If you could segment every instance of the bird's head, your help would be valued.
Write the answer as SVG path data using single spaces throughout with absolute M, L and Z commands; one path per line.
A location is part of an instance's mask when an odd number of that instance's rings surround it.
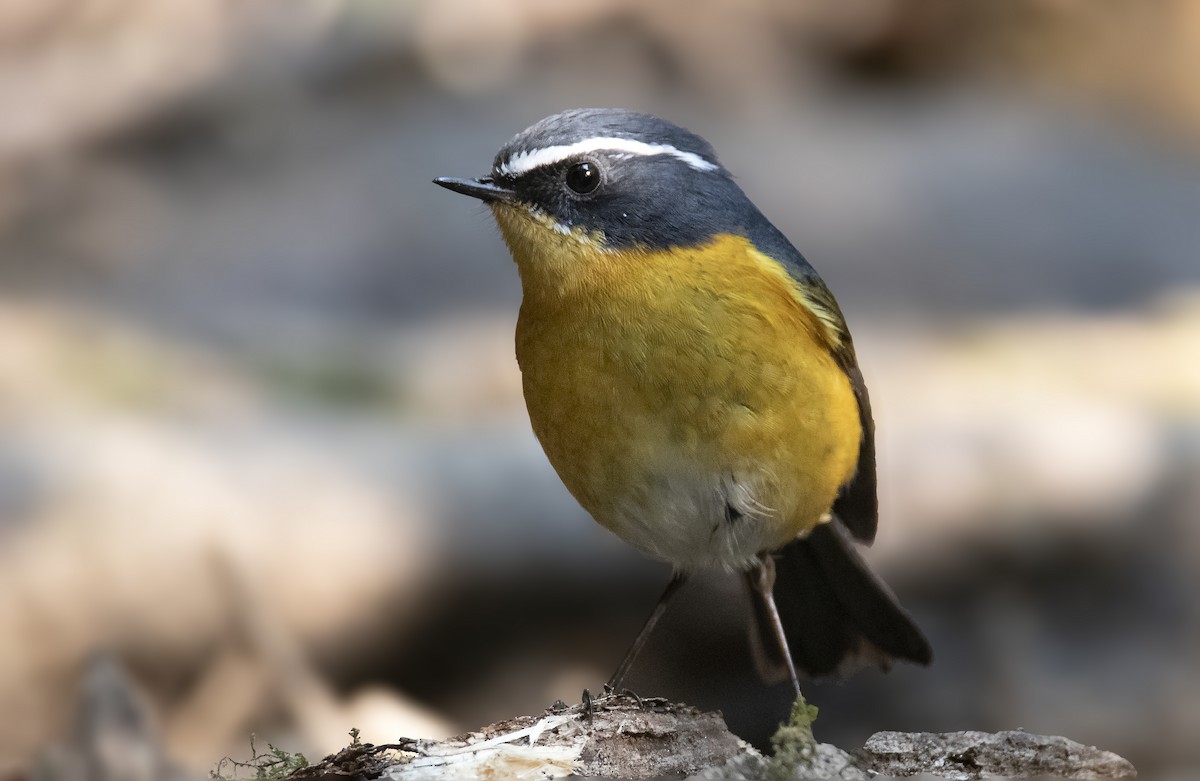
M 441 178 L 434 180 L 439 185 L 488 203 L 519 266 L 571 263 L 606 252 L 651 251 L 702 244 L 720 232 L 745 234 L 757 213 L 703 138 L 656 116 L 620 109 L 576 109 L 549 116 L 516 135 L 498 151 L 489 174 L 475 179 Z

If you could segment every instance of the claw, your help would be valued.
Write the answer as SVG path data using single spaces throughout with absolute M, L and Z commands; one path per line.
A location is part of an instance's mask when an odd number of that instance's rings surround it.
M 583 715 L 589 726 L 592 724 L 594 715 L 593 698 L 590 692 L 590 690 L 585 688 L 583 691 L 582 696 Z

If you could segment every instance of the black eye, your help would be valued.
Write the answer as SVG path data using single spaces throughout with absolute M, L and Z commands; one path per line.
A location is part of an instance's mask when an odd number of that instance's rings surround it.
M 600 183 L 600 171 L 595 164 L 587 162 L 580 162 L 570 167 L 566 174 L 566 184 L 574 192 L 580 194 L 586 194 L 595 190 Z

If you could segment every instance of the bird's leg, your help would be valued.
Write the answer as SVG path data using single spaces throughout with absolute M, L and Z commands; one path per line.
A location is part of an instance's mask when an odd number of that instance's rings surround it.
M 617 669 L 604 687 L 605 692 L 609 694 L 617 692 L 623 680 L 648 639 L 653 629 L 665 611 L 671 599 L 687 579 L 687 575 L 680 572 L 675 572 L 645 623 Z
M 779 613 L 774 600 L 773 591 L 775 580 L 775 565 L 774 560 L 768 551 L 757 555 L 757 564 L 751 577 L 747 578 L 757 598 L 761 600 L 766 613 L 770 618 L 772 629 L 786 664 L 787 669 L 797 695 L 801 695 L 798 677 Z

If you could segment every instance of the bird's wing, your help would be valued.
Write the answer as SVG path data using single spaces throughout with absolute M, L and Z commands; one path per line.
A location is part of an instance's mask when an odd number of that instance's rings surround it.
M 878 519 L 878 509 L 874 423 L 867 389 L 858 365 L 852 339 L 837 302 L 820 277 L 802 260 L 798 263 L 784 263 L 785 267 L 797 282 L 803 303 L 814 313 L 827 330 L 829 338 L 827 344 L 829 350 L 849 379 L 858 404 L 862 434 L 855 473 L 843 487 L 833 505 L 833 513 L 858 540 L 869 544 L 874 540 Z
M 853 342 L 843 315 L 834 297 L 817 272 L 779 230 L 752 206 L 752 212 L 746 219 L 747 235 L 759 250 L 780 263 L 795 282 L 801 302 L 815 315 L 826 331 L 826 347 L 848 377 L 858 402 L 862 435 L 855 474 L 842 488 L 832 508 L 834 513 L 857 540 L 868 544 L 874 541 L 878 519 L 878 509 L 874 425 L 868 393 L 856 357 Z

